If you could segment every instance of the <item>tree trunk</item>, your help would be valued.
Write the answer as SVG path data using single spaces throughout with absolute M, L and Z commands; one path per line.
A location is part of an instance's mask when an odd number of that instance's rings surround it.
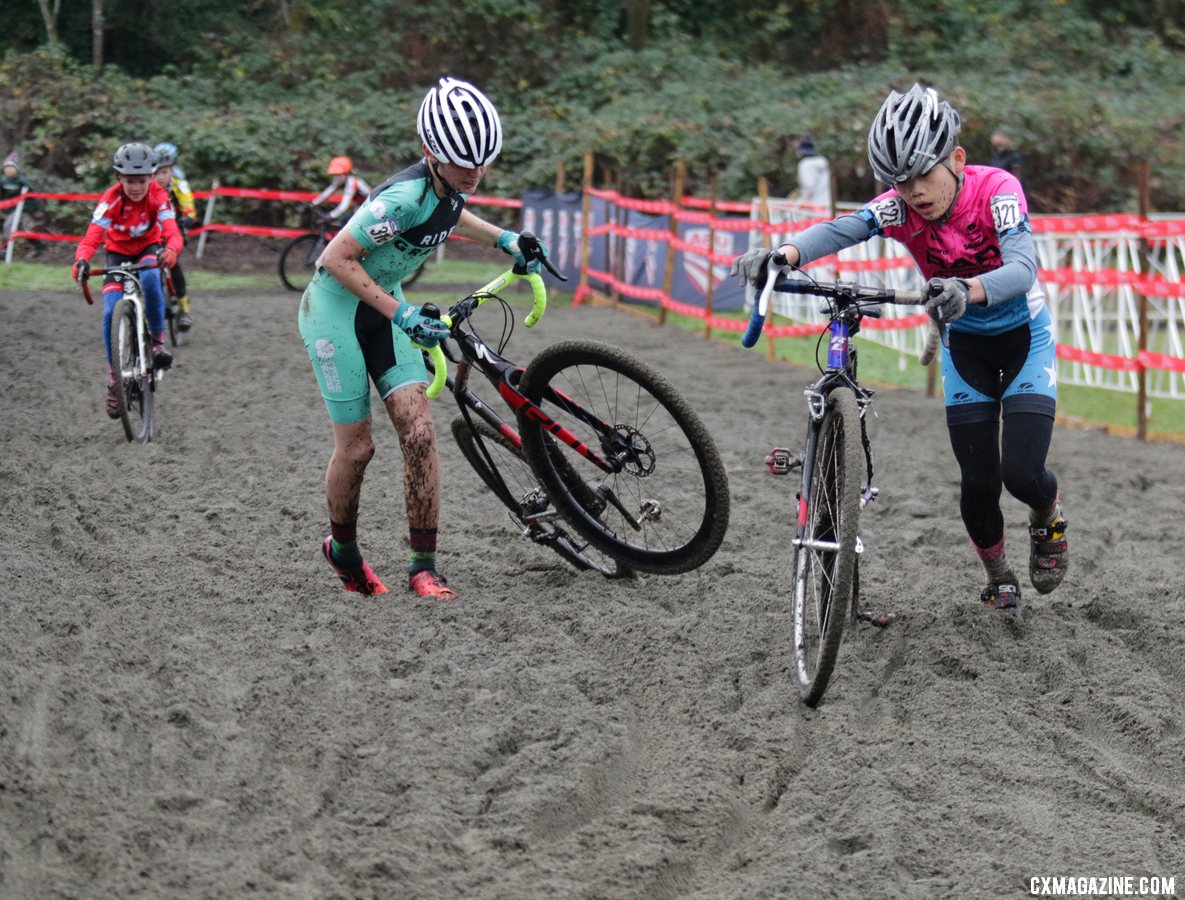
M 51 49 L 56 49 L 59 43 L 58 34 L 56 24 L 56 16 L 58 9 L 58 3 L 55 3 L 53 11 L 50 9 L 48 0 L 38 0 L 38 4 L 43 18 L 47 34 L 47 40 Z
M 627 43 L 632 50 L 638 51 L 644 49 L 648 43 L 651 6 L 650 0 L 627 0 Z
M 103 0 L 92 0 L 92 63 L 95 74 L 97 75 L 102 72 L 104 61 L 104 23 Z

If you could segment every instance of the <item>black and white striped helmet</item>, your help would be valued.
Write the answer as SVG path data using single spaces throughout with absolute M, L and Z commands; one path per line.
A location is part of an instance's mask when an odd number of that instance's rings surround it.
M 430 153 L 441 163 L 452 164 L 471 169 L 487 165 L 498 156 L 502 143 L 502 131 L 499 116 L 493 104 L 475 87 L 467 82 L 449 77 L 441 78 L 439 85 L 430 89 L 421 104 L 417 118 L 417 132 Z
M 949 155 L 956 146 L 961 126 L 960 115 L 932 88 L 925 88 L 915 83 L 907 93 L 892 91 L 882 105 L 870 129 L 868 140 L 868 155 L 874 174 L 883 184 L 896 185 L 925 174 Z

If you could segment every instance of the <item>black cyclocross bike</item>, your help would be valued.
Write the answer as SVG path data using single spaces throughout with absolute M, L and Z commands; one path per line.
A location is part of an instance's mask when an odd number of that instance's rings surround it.
M 860 510 L 877 497 L 878 489 L 873 484 L 873 455 L 864 421 L 875 393 L 857 382 L 857 352 L 852 340 L 864 317 L 879 317 L 882 304 L 916 305 L 925 302 L 923 294 L 842 282 L 816 282 L 803 272 L 798 279 L 779 278 L 787 266 L 784 256 L 772 254 L 767 275 L 741 344 L 752 348 L 759 339 L 773 292 L 814 295 L 824 299 L 829 320 L 815 354 L 821 375 L 805 392 L 808 410 L 805 445 L 801 456 L 779 447 L 772 450 L 765 462 L 774 475 L 784 475 L 795 469 L 800 470 L 792 569 L 792 645 L 796 680 L 803 701 L 812 707 L 821 700 L 832 675 L 848 617 L 884 626 L 892 617 L 859 608 L 858 559 L 864 548 L 859 531 Z M 934 355 L 938 333 L 932 328 L 923 361 Z M 826 366 L 818 360 L 823 338 L 828 340 Z
M 533 307 L 525 322 L 531 328 L 546 308 L 546 289 L 541 275 L 517 266 L 453 305 L 441 319 L 450 326 L 451 336 L 428 352 L 434 378 L 427 395 L 435 398 L 446 385 L 460 408 L 451 428 L 461 451 L 489 489 L 505 504 L 522 535 L 552 549 L 577 569 L 591 569 L 609 577 L 624 577 L 638 571 L 671 575 L 701 566 L 719 547 L 728 525 L 729 493 L 724 466 L 705 425 L 669 382 L 652 368 L 619 348 L 584 340 L 563 341 L 543 349 L 525 369 L 502 357 L 513 329 L 513 316 L 498 293 L 513 282 L 524 281 L 532 288 Z M 471 318 L 484 303 L 496 298 L 503 309 L 502 335 L 495 349 L 476 332 Z M 474 370 L 485 376 L 514 415 L 510 421 L 476 395 L 467 382 Z M 543 255 L 533 234 L 523 233 L 518 242 L 528 263 L 537 260 L 564 281 Z M 424 314 L 437 317 L 440 311 L 426 304 Z M 455 374 L 447 374 L 447 360 L 456 364 Z

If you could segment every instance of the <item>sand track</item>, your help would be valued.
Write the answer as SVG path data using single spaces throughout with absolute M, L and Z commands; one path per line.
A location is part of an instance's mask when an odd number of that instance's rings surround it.
M 1023 628 L 977 607 L 980 573 L 957 517 L 957 478 L 938 402 L 904 391 L 881 391 L 873 439 L 881 497 L 864 516 L 863 596 L 899 614 L 886 631 L 862 627 L 845 643 L 836 680 L 817 712 L 798 705 L 789 676 L 785 588 L 792 479 L 774 480 L 761 463 L 770 446 L 799 444 L 807 372 L 618 312 L 555 308 L 534 332 L 515 331 L 519 359 L 567 336 L 615 342 L 651 361 L 683 391 L 716 435 L 731 478 L 732 523 L 721 552 L 697 573 L 614 582 L 569 572 L 557 558 L 517 538 L 450 441 L 446 406 L 436 415 L 446 485 L 441 530 L 442 566 L 463 597 L 450 605 L 419 603 L 401 588 L 406 542 L 399 449 L 390 428 L 379 429 L 359 528 L 369 560 L 394 591 L 373 601 L 342 593 L 317 551 L 327 526 L 321 486 L 331 435 L 296 328 L 296 297 L 277 293 L 198 297 L 192 345 L 181 349 L 159 400 L 160 442 L 134 448 L 103 412 L 98 314 L 71 295 L 2 294 L 0 484 L 0 895 L 9 898 L 100 897 L 957 897 L 1025 895 L 1034 875 L 1175 875 L 1185 891 L 1185 716 L 1185 584 L 1180 565 L 1185 449 L 1058 428 L 1053 451 L 1071 525 L 1073 566 L 1062 589 L 1045 598 L 1028 589 Z M 1005 500 L 1014 561 L 1024 562 L 1023 509 Z

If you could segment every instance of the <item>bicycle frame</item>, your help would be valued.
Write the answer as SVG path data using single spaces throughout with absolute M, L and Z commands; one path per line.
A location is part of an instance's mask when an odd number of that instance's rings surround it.
M 118 266 L 93 269 L 88 273 L 88 278 L 114 273 L 120 274 L 123 287 L 123 298 L 128 299 L 136 311 L 137 333 L 137 344 L 139 351 L 140 371 L 135 374 L 141 377 L 153 375 L 152 381 L 153 387 L 160 375 L 152 368 L 150 360 L 150 347 L 145 344 L 145 336 L 148 331 L 143 288 L 140 278 L 139 272 L 149 269 L 157 270 L 159 267 L 156 263 L 150 264 L 139 263 L 131 264 L 126 263 Z M 83 279 L 81 285 L 82 292 L 87 303 L 94 304 L 87 280 Z M 129 291 L 129 283 L 132 287 Z
M 466 385 L 474 367 L 489 381 L 512 410 L 536 421 L 548 432 L 605 472 L 615 474 L 623 469 L 623 458 L 608 458 L 590 447 L 554 420 L 518 390 L 516 383 L 524 369 L 505 359 L 472 331 L 461 331 L 454 327 L 452 337 L 460 351 L 455 375 L 447 375 L 446 356 L 439 346 L 430 351 L 434 380 L 427 393 L 433 399 L 446 384 L 463 411 L 472 410 L 519 448 L 522 444 L 516 429 L 493 410 Z M 545 289 L 541 276 L 533 273 L 525 276 L 510 270 L 455 305 L 449 315 L 442 318 L 452 326 L 454 316 L 463 322 L 482 304 L 514 281 L 525 280 L 531 285 L 535 301 L 532 312 L 527 316 L 526 323 L 530 328 L 539 320 L 546 305 Z M 610 426 L 570 399 L 549 388 L 548 397 L 599 432 L 612 430 Z

